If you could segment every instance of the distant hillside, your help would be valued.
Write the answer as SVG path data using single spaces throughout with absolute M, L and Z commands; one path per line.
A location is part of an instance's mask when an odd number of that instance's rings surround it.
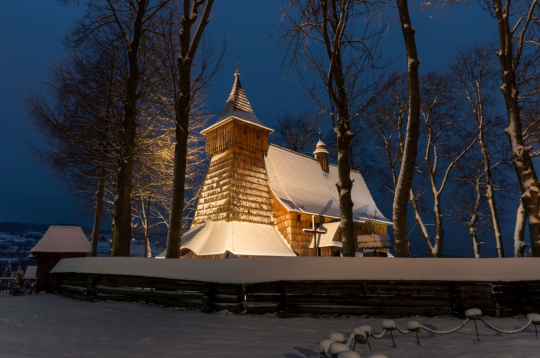
M 13 235 L 22 235 L 29 232 L 44 233 L 46 232 L 50 225 L 48 224 L 25 223 L 17 222 L 0 222 L 0 232 L 7 233 Z M 81 227 L 85 233 L 90 233 L 91 229 L 87 227 Z M 58 225 L 63 225 L 70 226 L 70 224 L 55 224 Z

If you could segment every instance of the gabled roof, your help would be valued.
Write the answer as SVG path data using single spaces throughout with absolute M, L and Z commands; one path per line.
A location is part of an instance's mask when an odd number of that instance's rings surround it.
M 200 256 L 222 254 L 227 251 L 237 255 L 264 256 L 296 256 L 279 232 L 274 226 L 244 222 L 219 220 L 221 221 L 208 221 L 204 224 L 194 225 L 182 236 L 182 243 L 181 250 L 188 249 Z
M 52 253 L 90 253 L 91 249 L 91 245 L 82 230 L 79 226 L 59 226 L 51 225 L 45 234 L 31 250 L 31 253 L 47 252 Z
M 276 197 L 288 210 L 336 218 L 340 218 L 339 198 L 336 184 L 339 178 L 336 165 L 330 165 L 328 174 L 322 171 L 319 162 L 311 158 L 275 145 L 271 144 L 265 160 L 271 190 Z M 392 224 L 389 220 L 385 218 L 377 207 L 361 174 L 355 171 L 351 171 L 351 177 L 354 181 L 352 190 L 353 210 L 353 220 L 359 222 L 368 219 L 373 219 L 384 224 Z
M 273 132 L 271 128 L 264 126 L 262 122 L 257 118 L 252 109 L 250 103 L 240 82 L 240 73 L 238 71 L 234 74 L 235 80 L 232 89 L 224 107 L 222 110 L 220 115 L 215 124 L 214 124 L 200 132 L 203 134 L 230 118 L 236 118 L 240 120 L 263 128 Z

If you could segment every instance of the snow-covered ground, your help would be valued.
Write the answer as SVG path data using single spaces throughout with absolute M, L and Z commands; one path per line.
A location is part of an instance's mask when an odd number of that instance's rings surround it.
M 488 259 L 450 258 L 425 259 L 361 257 L 263 257 L 235 259 L 203 260 L 192 260 L 148 259 L 132 257 L 63 258 L 51 272 L 56 273 L 82 273 L 128 275 L 166 278 L 205 282 L 230 283 L 247 283 L 274 282 L 286 280 L 295 281 L 330 281 L 334 280 L 345 281 L 350 280 L 413 281 L 498 282 L 540 281 L 539 258 L 492 258 Z
M 381 331 L 382 318 L 300 318 L 280 319 L 273 316 L 252 316 L 214 313 L 206 314 L 195 311 L 180 311 L 141 304 L 113 302 L 102 302 L 90 303 L 49 294 L 15 297 L 0 296 L 0 356 L 7 357 L 222 357 L 277 357 L 294 358 L 318 356 L 318 342 L 331 332 L 350 333 L 354 327 L 366 324 L 371 325 L 375 334 Z M 540 341 L 536 339 L 533 327 L 515 335 L 502 335 L 488 329 L 480 322 L 479 327 L 481 341 L 477 341 L 473 324 L 469 323 L 464 329 L 452 335 L 438 336 L 424 332 L 420 334 L 421 346 L 416 346 L 414 336 L 395 334 L 397 349 L 392 348 L 389 334 L 382 340 L 371 340 L 374 353 L 383 353 L 390 357 L 535 357 L 540 350 Z M 454 327 L 463 321 L 453 318 L 418 318 L 413 318 L 431 328 L 446 329 Z M 506 329 L 512 329 L 525 324 L 526 318 L 512 318 L 504 319 L 486 318 L 490 323 Z M 356 350 L 363 358 L 370 354 L 366 346 L 357 346 Z M 398 325 L 405 329 L 407 319 L 397 319 Z

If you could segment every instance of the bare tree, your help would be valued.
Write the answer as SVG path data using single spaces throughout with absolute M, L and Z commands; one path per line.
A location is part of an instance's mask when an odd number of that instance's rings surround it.
M 29 107 L 38 127 L 47 137 L 45 148 L 37 149 L 40 158 L 51 164 L 66 184 L 71 195 L 87 207 L 94 206 L 94 221 L 92 234 L 91 255 L 96 256 L 102 217 L 104 213 L 105 195 L 108 183 L 116 174 L 115 162 L 118 154 L 115 141 L 121 116 L 118 104 L 121 98 L 122 92 L 119 79 L 122 60 L 114 46 L 110 46 L 107 52 L 103 54 L 100 42 L 92 41 L 84 48 L 69 49 L 69 58 L 56 64 L 52 71 L 54 81 L 48 84 L 50 93 L 55 103 L 52 107 L 41 93 L 33 93 L 28 100 Z
M 171 72 L 174 84 L 173 90 L 175 121 L 175 134 L 176 138 L 171 202 L 166 254 L 166 258 L 179 258 L 180 254 L 182 228 L 185 199 L 186 169 L 188 161 L 188 148 L 189 127 L 193 100 L 196 96 L 203 89 L 219 67 L 222 57 L 220 56 L 213 71 L 209 66 L 211 53 L 203 49 L 199 64 L 196 60 L 197 51 L 201 42 L 205 28 L 209 23 L 209 17 L 213 4 L 213 0 L 183 0 L 181 9 L 182 17 L 179 35 L 177 65 L 176 71 Z M 198 76 L 193 76 L 192 69 L 198 65 L 200 69 Z
M 281 28 L 280 41 L 287 46 L 292 65 L 298 66 L 302 84 L 306 93 L 332 121 L 337 143 L 337 159 L 339 179 L 337 186 L 339 195 L 341 218 L 340 228 L 344 251 L 344 256 L 353 256 L 358 245 L 354 236 L 351 194 L 353 183 L 350 177 L 351 163 L 350 147 L 354 134 L 351 129 L 351 122 L 356 120 L 375 96 L 380 77 L 380 70 L 386 65 L 381 63 L 382 56 L 378 49 L 379 40 L 386 29 L 377 9 L 385 3 L 381 1 L 376 2 L 347 0 L 323 0 L 319 1 L 291 0 L 284 8 L 284 20 Z M 309 69 L 309 80 L 303 73 L 305 68 Z
M 504 158 L 492 164 L 492 151 L 498 151 L 501 145 L 496 136 L 490 136 L 494 142 L 490 143 L 487 137 L 499 119 L 491 113 L 494 105 L 495 79 L 496 74 L 493 70 L 494 60 L 494 52 L 491 48 L 484 46 L 474 46 L 458 50 L 455 59 L 450 68 L 455 76 L 459 87 L 456 91 L 467 103 L 478 130 L 478 145 L 483 159 L 485 183 L 485 191 L 491 219 L 498 257 L 505 257 L 504 252 L 500 222 L 496 201 L 493 168 L 493 164 L 500 165 Z
M 321 121 L 319 115 L 311 111 L 305 111 L 296 115 L 292 115 L 288 113 L 277 119 L 277 124 L 275 128 L 274 138 L 277 144 L 299 153 L 310 154 L 315 150 L 315 145 L 317 141 L 317 129 Z
M 502 81 L 501 90 L 504 96 L 508 120 L 508 126 L 505 130 L 512 148 L 513 162 L 522 192 L 521 202 L 528 219 L 531 242 L 531 248 L 533 256 L 540 256 L 540 183 L 530 155 L 531 146 L 526 146 L 521 110 L 524 92 L 523 91 L 535 76 L 531 76 L 531 70 L 535 75 L 540 51 L 540 47 L 535 44 L 535 35 L 538 31 L 539 25 L 537 20 L 539 16 L 540 8 L 537 0 L 517 2 L 498 0 L 491 1 L 498 24 L 499 49 L 498 54 L 500 62 L 500 73 Z
M 399 257 L 409 257 L 409 247 L 407 231 L 407 218 L 408 204 L 412 187 L 418 149 L 418 143 L 420 123 L 420 94 L 418 68 L 420 62 L 418 58 L 415 37 L 415 32 L 410 18 L 407 0 L 396 0 L 402 29 L 407 57 L 408 71 L 408 117 L 406 130 L 404 140 L 402 161 L 396 185 L 393 206 L 393 230 L 395 255 Z
M 472 240 L 474 256 L 477 258 L 481 258 L 479 237 L 485 228 L 485 217 L 487 216 L 484 191 L 484 179 L 485 173 L 483 160 L 478 160 L 479 155 L 473 155 L 468 158 L 459 165 L 459 170 L 460 174 L 458 180 L 459 184 L 455 186 L 454 192 L 450 201 L 450 207 L 447 211 L 452 221 L 460 225 L 467 227 Z

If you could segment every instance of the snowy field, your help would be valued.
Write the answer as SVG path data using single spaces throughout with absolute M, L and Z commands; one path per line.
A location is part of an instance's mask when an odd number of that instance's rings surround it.
M 236 357 L 277 357 L 294 358 L 318 356 L 318 342 L 331 332 L 349 333 L 355 327 L 366 324 L 371 325 L 375 333 L 381 332 L 381 318 L 302 318 L 280 319 L 273 316 L 252 316 L 214 313 L 206 314 L 195 311 L 182 311 L 139 304 L 112 302 L 85 302 L 48 294 L 18 297 L 0 296 L 0 357 Z M 535 357 L 540 351 L 540 341 L 535 338 L 534 327 L 516 335 L 502 335 L 488 329 L 480 323 L 479 327 L 481 341 L 476 340 L 473 323 L 469 323 L 464 329 L 452 335 L 436 336 L 424 332 L 420 334 L 421 346 L 416 346 L 414 336 L 395 334 L 397 349 L 391 348 L 390 335 L 379 341 L 372 340 L 373 353 L 383 353 L 390 357 Z M 440 329 L 449 329 L 462 322 L 454 318 L 414 318 L 427 326 Z M 504 319 L 486 318 L 491 323 L 507 330 L 523 325 L 527 319 Z M 357 346 L 356 351 L 364 358 L 370 353 L 365 346 Z M 395 319 L 399 326 L 405 328 L 406 319 Z

